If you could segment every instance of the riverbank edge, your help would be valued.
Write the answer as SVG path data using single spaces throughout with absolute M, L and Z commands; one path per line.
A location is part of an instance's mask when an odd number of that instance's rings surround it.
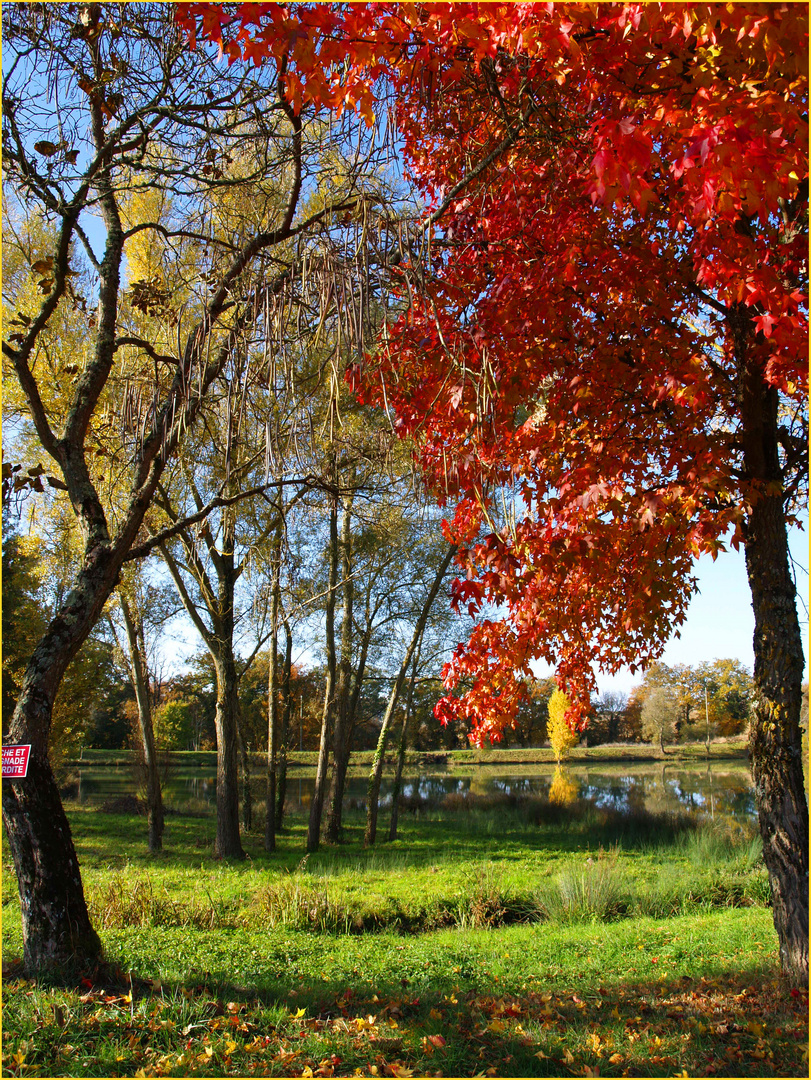
M 569 766 L 643 764 L 684 765 L 731 761 L 748 762 L 748 744 L 744 736 L 710 743 L 709 754 L 704 742 L 684 744 L 666 751 L 664 755 L 655 747 L 635 744 L 609 744 L 596 747 L 575 747 L 565 761 Z M 507 768 L 540 765 L 555 765 L 555 756 L 549 747 L 533 748 L 431 751 L 407 751 L 405 762 L 407 769 L 454 770 L 474 766 Z M 132 751 L 85 750 L 79 756 L 68 759 L 64 764 L 71 768 L 132 766 Z M 171 766 L 216 768 L 217 756 L 215 749 L 194 751 L 166 751 L 165 756 Z M 317 761 L 317 751 L 289 751 L 288 766 L 292 768 L 314 769 Z M 353 768 L 371 767 L 374 751 L 358 751 L 352 754 L 351 764 Z M 250 753 L 249 758 L 251 766 L 258 771 L 267 766 L 266 754 Z M 394 766 L 397 755 L 390 753 L 385 756 L 385 764 Z

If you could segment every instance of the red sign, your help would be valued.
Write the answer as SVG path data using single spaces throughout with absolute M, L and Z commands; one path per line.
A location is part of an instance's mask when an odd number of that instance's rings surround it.
M 13 778 L 26 777 L 31 747 L 28 743 L 27 745 L 2 746 L 2 778 Z

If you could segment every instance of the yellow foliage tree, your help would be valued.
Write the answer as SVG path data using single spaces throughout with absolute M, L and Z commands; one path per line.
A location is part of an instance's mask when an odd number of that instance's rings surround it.
M 570 707 L 570 702 L 567 696 L 560 689 L 556 689 L 549 700 L 548 709 L 547 734 L 558 764 L 567 756 L 572 748 L 578 743 L 580 736 L 571 729 L 565 718 L 565 713 Z

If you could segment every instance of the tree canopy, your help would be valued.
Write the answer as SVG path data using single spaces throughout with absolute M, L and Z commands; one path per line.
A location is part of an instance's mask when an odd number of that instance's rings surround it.
M 379 348 L 349 371 L 352 386 L 393 414 L 396 429 L 417 439 L 422 472 L 442 502 L 454 504 L 445 535 L 460 546 L 455 602 L 478 614 L 487 600 L 502 606 L 504 618 L 482 620 L 446 670 L 446 688 L 470 684 L 437 706 L 441 719 L 465 715 L 477 741 L 497 735 L 516 715 L 531 660 L 545 658 L 572 699 L 571 723 L 583 723 L 597 665 L 609 671 L 654 660 L 684 620 L 697 556 L 744 544 L 755 615 L 755 713 L 751 750 L 785 966 L 807 972 L 807 816 L 798 725 L 803 659 L 785 529 L 807 492 L 807 12 L 798 5 L 376 5 L 364 8 L 258 5 L 236 8 L 182 5 L 179 18 L 235 60 L 283 62 L 296 108 L 357 108 L 371 125 L 376 84 L 392 86 L 406 163 L 427 204 L 421 228 L 431 241 L 397 266 L 408 305 Z M 347 60 L 351 76 L 341 79 L 337 58 Z

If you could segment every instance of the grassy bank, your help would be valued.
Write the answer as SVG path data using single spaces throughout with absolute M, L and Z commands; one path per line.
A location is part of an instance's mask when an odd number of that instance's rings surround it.
M 602 919 L 640 915 L 667 916 L 724 907 L 763 905 L 769 901 L 768 881 L 760 860 L 760 842 L 753 830 L 733 825 L 696 830 L 688 817 L 642 812 L 624 813 L 580 803 L 564 809 L 541 798 L 447 797 L 442 807 L 403 821 L 401 840 L 366 851 L 362 850 L 363 814 L 347 812 L 346 844 L 303 857 L 305 821 L 295 817 L 271 856 L 264 852 L 261 827 L 243 838 L 248 859 L 242 864 L 227 866 L 211 858 L 215 823 L 212 815 L 170 814 L 163 854 L 151 857 L 144 845 L 145 819 L 131 814 L 108 814 L 93 806 L 72 806 L 70 820 L 83 870 L 86 895 L 95 922 L 100 926 L 155 925 L 240 929 L 284 927 L 330 933 L 393 932 L 411 933 L 448 927 L 495 926 L 524 921 Z M 4 876 L 4 920 L 10 928 L 17 894 L 13 871 Z
M 162 855 L 146 853 L 143 818 L 77 805 L 69 809 L 90 909 L 104 941 L 108 965 L 71 986 L 25 981 L 21 976 L 19 905 L 6 851 L 3 882 L 4 978 L 3 1064 L 6 1075 L 313 1075 L 633 1075 L 806 1076 L 804 1000 L 780 985 L 766 879 L 755 834 L 732 824 L 698 829 L 689 819 L 640 811 L 622 814 L 579 803 L 563 808 L 542 799 L 469 799 L 405 819 L 400 840 L 365 853 L 361 847 L 363 816 L 349 812 L 346 843 L 301 859 L 305 821 L 293 818 L 273 855 L 262 850 L 261 833 L 245 837 L 247 861 L 231 866 L 212 859 L 213 818 L 199 814 L 170 814 Z
M 554 755 L 549 747 L 503 749 L 490 747 L 479 750 L 475 749 L 418 752 L 410 750 L 405 758 L 409 769 L 421 768 L 454 770 L 461 767 L 476 765 L 498 766 L 504 768 L 537 764 L 555 765 Z M 705 742 L 697 742 L 668 747 L 664 757 L 657 747 L 647 744 L 610 744 L 593 747 L 575 747 L 570 754 L 570 763 L 625 763 L 664 762 L 673 764 L 706 762 L 708 758 Z M 130 767 L 132 760 L 130 751 L 86 750 L 66 763 L 72 767 L 95 766 Z M 709 761 L 748 760 L 748 746 L 745 736 L 730 738 L 711 742 Z M 216 767 L 216 751 L 173 751 L 168 754 L 169 761 L 180 767 Z M 292 767 L 316 768 L 317 753 L 309 751 L 291 751 L 287 757 Z M 373 751 L 357 751 L 352 754 L 352 767 L 366 770 L 372 765 Z M 251 754 L 254 768 L 262 770 L 266 760 L 264 754 Z M 389 764 L 394 764 L 394 755 L 389 753 Z

